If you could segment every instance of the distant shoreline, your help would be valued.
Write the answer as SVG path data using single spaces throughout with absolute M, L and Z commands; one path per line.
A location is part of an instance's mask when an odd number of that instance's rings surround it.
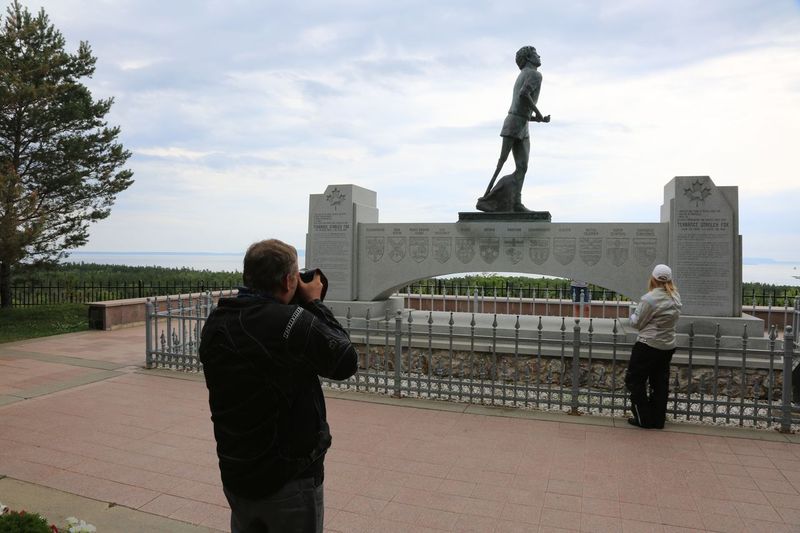
M 152 252 L 140 251 L 125 252 L 115 251 L 78 251 L 74 252 L 69 252 L 69 255 L 150 255 L 185 255 L 218 256 L 238 256 L 243 254 L 243 252 L 189 252 L 167 251 L 150 251 Z
M 178 268 L 187 268 L 197 270 L 208 270 L 214 272 L 241 272 L 244 252 L 228 252 L 140 251 L 134 252 L 112 251 L 107 252 L 97 251 L 75 251 L 66 258 L 65 263 L 81 263 L 112 264 L 124 266 L 130 266 Z M 791 286 L 798 285 L 800 261 L 781 261 L 765 258 L 744 258 L 743 263 L 743 282 L 749 282 Z M 299 262 L 301 266 L 316 266 L 305 264 L 305 250 L 298 249 Z M 540 277 L 535 273 L 529 273 L 533 277 Z M 501 275 L 505 273 L 495 273 Z
M 67 254 L 71 255 L 119 255 L 123 256 L 128 255 L 150 255 L 157 256 L 161 255 L 182 256 L 243 256 L 244 252 L 223 252 L 201 251 L 74 251 Z M 766 265 L 771 264 L 794 265 L 800 266 L 800 260 L 777 260 L 769 258 L 754 257 L 750 258 L 746 257 L 742 259 L 744 265 Z M 305 250 L 297 249 L 298 255 L 304 255 Z

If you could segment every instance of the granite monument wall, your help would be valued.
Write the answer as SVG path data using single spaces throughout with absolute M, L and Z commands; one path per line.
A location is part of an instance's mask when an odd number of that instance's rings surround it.
M 306 266 L 321 267 L 331 281 L 327 299 L 342 302 L 374 302 L 386 300 L 396 289 L 416 280 L 447 274 L 482 272 L 506 272 L 548 275 L 585 280 L 637 300 L 644 292 L 654 264 L 670 264 L 684 300 L 683 314 L 722 317 L 741 317 L 741 238 L 738 234 L 738 200 L 736 187 L 716 187 L 709 177 L 675 177 L 666 185 L 660 223 L 556 223 L 540 221 L 492 220 L 489 213 L 483 220 L 448 223 L 378 223 L 377 193 L 351 184 L 329 185 L 324 193 L 311 195 L 306 250 Z

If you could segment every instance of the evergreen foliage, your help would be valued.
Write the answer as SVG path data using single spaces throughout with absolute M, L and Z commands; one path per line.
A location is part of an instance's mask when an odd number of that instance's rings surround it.
M 34 16 L 16 0 L 12 1 L 0 23 L 0 306 L 11 306 L 9 285 L 12 267 L 22 262 L 56 261 L 65 255 L 64 251 L 87 243 L 89 225 L 108 216 L 116 195 L 132 184 L 132 170 L 119 170 L 131 155 L 117 140 L 119 127 L 108 127 L 104 119 L 113 102 L 112 98 L 94 100 L 90 91 L 80 80 L 94 75 L 96 61 L 87 42 L 81 42 L 76 53 L 67 53 L 63 36 L 51 23 L 43 9 Z
M 13 283 L 66 284 L 92 283 L 92 282 L 117 284 L 142 282 L 151 285 L 159 283 L 166 284 L 182 284 L 187 285 L 199 282 L 235 287 L 242 284 L 241 272 L 219 272 L 186 268 L 175 268 L 151 266 L 132 266 L 86 263 L 61 263 L 63 264 L 22 265 L 14 271 Z

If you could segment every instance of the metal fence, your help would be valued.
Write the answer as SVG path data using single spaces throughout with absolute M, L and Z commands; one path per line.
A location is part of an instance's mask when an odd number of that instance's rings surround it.
M 95 280 L 86 282 L 44 281 L 13 282 L 11 286 L 12 306 L 47 305 L 65 303 L 83 303 L 121 299 L 149 297 L 232 289 L 231 285 L 215 281 L 176 281 L 154 282 L 136 281 L 124 282 L 108 280 L 104 282 Z M 519 299 L 535 299 L 567 303 L 571 298 L 570 288 L 565 282 L 533 280 L 529 283 L 498 281 L 491 283 L 470 284 L 455 280 L 441 279 L 429 279 L 408 285 L 400 290 L 399 294 L 412 298 L 456 297 L 470 300 L 512 302 Z M 794 300 L 800 296 L 800 287 L 787 289 L 769 288 L 743 290 L 742 304 L 745 310 L 766 308 L 779 314 L 782 309 L 792 308 Z M 616 303 L 625 303 L 627 299 L 613 291 L 591 286 L 587 289 L 590 301 L 604 302 L 611 306 Z
M 71 282 L 20 282 L 11 284 L 11 296 L 12 306 L 21 307 L 40 305 L 50 305 L 66 303 L 84 303 L 134 298 L 140 298 L 231 289 L 230 285 L 213 282 L 197 281 L 145 282 L 140 280 L 135 282 L 99 281 L 81 282 L 77 283 Z
M 198 355 L 198 350 L 201 332 L 207 318 L 214 306 L 214 300 L 210 292 L 194 299 L 190 294 L 186 299 L 180 296 L 148 299 L 146 305 L 146 368 L 167 368 L 183 371 L 201 371 L 202 367 Z
M 357 375 L 343 382 L 322 379 L 328 388 L 509 407 L 555 410 L 578 414 L 624 416 L 630 409 L 623 375 L 634 339 L 622 332 L 617 319 L 569 320 L 565 318 L 512 316 L 492 314 L 405 311 L 381 317 L 353 317 L 348 308 L 340 320 L 359 347 L 360 359 Z M 794 407 L 800 400 L 800 387 L 792 389 L 792 382 L 798 379 L 793 359 L 800 352 L 792 325 L 780 331 L 773 326 L 767 338 L 749 338 L 746 332 L 740 337 L 694 335 L 683 336 L 671 365 L 668 420 L 724 424 L 790 431 L 799 427 Z M 189 304 L 162 300 L 148 302 L 146 367 L 188 371 L 203 371 L 197 353 L 201 328 L 214 303 L 208 296 Z M 800 310 L 793 319 L 797 324 Z
M 422 280 L 403 287 L 399 292 L 405 294 L 473 296 L 476 292 L 483 298 L 509 298 L 570 299 L 570 284 L 563 281 L 531 278 L 530 282 L 512 281 L 499 279 L 468 283 L 458 279 L 443 279 Z M 744 288 L 742 292 L 742 306 L 767 306 L 779 308 L 786 305 L 791 306 L 793 301 L 800 296 L 800 286 L 779 288 L 755 285 L 758 287 Z M 591 300 L 616 301 L 628 300 L 614 291 L 591 285 L 587 289 Z
M 439 291 L 426 292 L 424 285 L 419 287 L 406 286 L 402 292 L 395 295 L 405 297 L 405 306 L 416 310 L 511 314 L 536 315 L 568 317 L 579 316 L 601 318 L 628 318 L 630 302 L 617 293 L 588 289 L 581 296 L 583 310 L 572 301 L 569 288 L 550 287 L 498 291 L 494 289 L 487 291 L 485 287 L 470 285 L 445 286 Z M 800 308 L 800 296 L 789 296 L 785 290 L 780 299 L 754 297 L 742 307 L 743 312 L 764 320 L 764 329 L 766 333 L 774 326 L 782 329 L 787 325 L 792 325 L 796 310 Z M 765 300 L 766 305 L 756 304 Z

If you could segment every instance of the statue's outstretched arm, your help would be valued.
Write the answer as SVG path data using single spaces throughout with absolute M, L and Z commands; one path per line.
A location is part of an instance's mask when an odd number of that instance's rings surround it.
M 533 116 L 528 120 L 538 122 L 547 122 L 550 120 L 545 120 L 545 118 L 542 114 L 538 109 L 538 107 L 534 104 L 532 99 L 528 95 L 528 99 L 533 111 Z
M 530 93 L 525 87 L 520 92 L 520 98 L 525 101 L 527 105 L 531 108 L 533 113 L 529 120 L 536 122 L 549 122 L 549 118 L 544 117 L 539 110 Z

